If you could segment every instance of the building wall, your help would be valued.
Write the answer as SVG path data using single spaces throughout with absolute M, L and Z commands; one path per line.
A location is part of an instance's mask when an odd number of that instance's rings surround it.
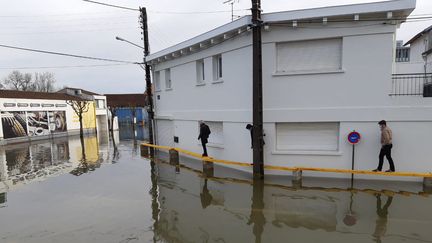
M 128 108 L 124 107 L 125 108 L 119 108 L 116 110 L 116 114 L 120 123 L 131 123 L 133 115 L 132 114 L 132 108 Z M 137 123 L 146 122 L 148 115 L 147 117 L 147 113 L 144 108 L 138 107 L 136 108 L 135 109 L 136 113 L 135 115 L 136 121 Z
M 396 27 L 391 25 L 368 25 L 364 27 L 342 28 L 339 22 L 337 27 L 330 24 L 325 27 L 319 25 L 308 28 L 293 28 L 271 26 L 269 31 L 263 32 L 263 75 L 265 154 L 265 163 L 288 166 L 307 166 L 351 169 L 351 147 L 346 141 L 347 134 L 353 130 L 359 131 L 363 136 L 362 143 L 358 145 L 357 169 L 374 169 L 377 165 L 377 157 L 380 148 L 378 122 L 383 119 L 388 120 L 395 137 L 394 155 L 397 170 L 420 171 L 428 171 L 432 168 L 423 151 L 427 151 L 428 144 L 414 141 L 427 141 L 432 120 L 432 101 L 421 97 L 389 97 L 392 87 L 392 78 L 395 48 L 394 38 Z M 223 122 L 224 145 L 209 146 L 209 156 L 224 159 L 251 162 L 250 135 L 245 125 L 252 122 L 252 49 L 249 44 L 252 38 L 249 32 L 242 36 L 196 53 L 163 62 L 154 66 L 154 70 L 160 72 L 161 89 L 155 92 L 156 121 L 171 120 L 172 127 L 167 127 L 167 122 L 157 132 L 174 131 L 168 136 L 164 133 L 163 145 L 177 146 L 197 152 L 201 151 L 198 139 L 198 120 L 213 122 Z M 275 74 L 277 58 L 276 43 L 294 41 L 327 39 L 330 38 L 342 38 L 342 70 L 335 72 L 301 73 L 286 75 Z M 333 122 L 339 125 L 338 146 L 337 151 L 276 151 L 276 124 L 293 122 Z M 221 54 L 223 61 L 223 82 L 214 82 L 205 79 L 205 85 L 196 85 L 196 60 L 204 59 L 206 74 L 211 80 L 212 66 L 212 56 Z M 172 89 L 165 89 L 164 74 L 166 68 L 170 68 L 172 85 Z M 174 145 L 171 135 L 179 137 L 179 143 Z
M 79 130 L 79 121 L 78 117 L 70 106 L 66 102 L 65 100 L 51 100 L 29 99 L 12 99 L 0 98 L 0 111 L 3 119 L 0 119 L 0 139 L 6 138 L 5 130 L 6 128 L 5 118 L 10 116 L 13 120 L 13 115 L 18 113 L 25 119 L 30 120 L 29 116 L 41 116 L 39 124 L 33 127 L 24 121 L 24 127 L 25 134 L 20 138 L 16 137 L 11 140 L 17 139 L 20 140 L 31 137 L 32 139 L 43 138 L 51 134 L 74 133 Z M 85 130 L 92 131 L 96 128 L 95 111 L 95 105 L 91 101 L 89 110 L 84 115 L 83 124 Z M 15 104 L 15 107 L 8 107 L 8 104 Z M 39 107 L 32 107 L 32 104 L 39 104 Z M 49 125 L 45 120 L 49 119 Z M 28 104 L 28 106 L 23 107 L 24 104 Z M 46 115 L 50 116 L 48 119 Z

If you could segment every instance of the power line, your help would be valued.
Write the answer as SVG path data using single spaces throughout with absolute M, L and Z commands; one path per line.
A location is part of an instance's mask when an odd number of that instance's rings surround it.
M 16 70 L 35 69 L 55 69 L 74 68 L 78 68 L 97 67 L 115 66 L 119 66 L 132 65 L 132 64 L 123 63 L 125 64 L 109 64 L 91 65 L 74 65 L 56 66 L 48 66 L 30 67 L 0 67 L 0 70 Z
M 99 2 L 88 0 L 81 0 L 83 1 L 92 3 L 106 6 L 122 9 L 127 10 L 135 11 L 139 11 L 139 9 L 137 9 L 126 7 L 115 5 Z
M 163 14 L 206 14 L 217 13 L 221 13 L 232 12 L 231 11 L 221 10 L 219 11 L 200 11 L 188 12 L 168 11 L 148 11 L 152 13 Z M 101 5 L 117 8 L 122 9 L 135 11 L 139 11 L 139 9 L 132 8 L 116 5 L 99 2 L 88 0 L 81 0 L 83 1 Z M 239 9 L 237 10 L 232 10 L 235 11 L 245 11 L 250 9 Z
M 72 57 L 86 59 L 102 61 L 113 62 L 122 63 L 135 64 L 139 64 L 139 62 L 134 62 L 118 60 L 102 58 L 85 56 L 56 52 L 41 50 L 27 48 L 12 46 L 0 44 L 0 47 L 4 47 L 5 48 L 21 50 L 25 51 L 36 52 L 40 53 L 56 55 Z
M 232 11 L 228 10 L 230 11 L 225 10 L 215 11 L 201 11 L 189 12 L 185 12 L 167 11 L 151 11 L 151 10 L 148 12 L 159 14 L 205 14 L 222 13 L 227 13 Z M 251 9 L 236 9 L 235 12 L 244 11 L 248 11 Z
M 48 34 L 69 33 L 73 33 L 90 32 L 100 32 L 116 30 L 127 30 L 138 29 L 136 28 L 129 28 L 123 27 L 125 28 L 116 28 L 98 29 L 81 30 L 71 31 L 58 31 L 40 32 L 27 32 L 9 33 L 0 33 L 0 36 L 9 35 L 29 35 Z
M 48 14 L 27 15 L 0 15 L 0 18 L 35 18 L 39 17 L 56 16 L 66 16 L 85 15 L 96 15 L 113 14 L 117 14 L 120 12 L 116 11 L 105 11 L 103 12 L 91 12 L 73 13 L 68 13 L 56 14 L 52 14 L 46 13 Z M 124 14 L 126 13 L 124 12 L 123 12 Z

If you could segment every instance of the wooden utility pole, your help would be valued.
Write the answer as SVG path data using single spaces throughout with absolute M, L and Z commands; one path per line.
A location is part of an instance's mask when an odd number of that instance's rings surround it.
M 149 108 L 148 111 L 148 122 L 149 138 L 149 142 L 150 144 L 154 144 L 153 124 L 154 114 L 153 107 L 152 86 L 150 74 L 150 66 L 147 62 L 146 59 L 150 52 L 149 47 L 148 29 L 146 8 L 144 7 L 143 7 L 139 9 L 141 14 L 140 18 L 142 27 L 141 26 L 142 30 L 144 45 L 144 64 L 145 72 L 146 88 L 146 92 L 148 103 Z
M 261 16 L 261 0 L 252 0 L 252 11 L 253 53 L 253 170 L 254 178 L 264 178 L 264 154 L 263 147 L 264 143 L 263 138 L 263 98 L 262 91 L 263 93 L 262 83 L 262 50 L 261 29 L 262 25 Z

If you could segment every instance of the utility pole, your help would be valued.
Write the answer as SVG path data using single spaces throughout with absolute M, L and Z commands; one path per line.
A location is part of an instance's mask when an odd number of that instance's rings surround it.
M 152 86 L 150 74 L 150 67 L 147 62 L 146 59 L 150 52 L 149 49 L 148 27 L 147 20 L 147 14 L 146 9 L 147 8 L 143 7 L 139 9 L 141 14 L 140 17 L 141 25 L 143 37 L 144 45 L 144 66 L 145 70 L 146 90 L 147 98 L 149 107 L 148 112 L 148 122 L 149 138 L 149 142 L 150 144 L 154 144 L 153 124 L 154 114 L 153 107 L 153 103 Z M 153 151 L 152 149 L 151 147 L 151 151 Z
M 261 0 L 252 0 L 252 19 L 253 45 L 253 172 L 254 178 L 264 179 L 264 152 L 263 147 L 264 143 L 263 138 L 263 104 L 262 71 L 262 50 L 261 29 L 262 25 L 261 16 Z

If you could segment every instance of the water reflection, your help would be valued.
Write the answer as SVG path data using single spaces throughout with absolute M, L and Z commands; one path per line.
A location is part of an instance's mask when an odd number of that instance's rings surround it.
M 0 193 L 8 190 L 19 185 L 26 184 L 37 181 L 41 181 L 51 177 L 63 174 L 68 173 L 78 176 L 93 171 L 101 166 L 101 163 L 109 160 L 110 156 L 109 144 L 105 142 L 111 140 L 115 147 L 115 137 L 109 138 L 107 134 L 98 134 L 98 136 L 91 136 L 81 139 L 78 137 L 65 137 L 42 141 L 29 144 L 25 143 L 12 145 L 0 146 Z M 115 149 L 111 159 L 114 161 L 120 157 L 118 150 Z
M 176 173 L 172 165 L 156 159 L 157 174 L 153 180 L 159 190 L 153 200 L 158 201 L 153 208 L 155 222 L 154 227 L 155 238 L 167 242 L 282 242 L 292 238 L 294 242 L 313 242 L 331 240 L 331 242 L 402 242 L 413 241 L 432 242 L 432 232 L 428 229 L 432 218 L 431 207 L 431 199 L 423 194 L 416 195 L 403 192 L 376 191 L 368 189 L 342 188 L 296 187 L 288 184 L 273 183 L 271 179 L 251 181 L 213 176 L 208 176 L 205 172 L 182 165 L 180 173 Z M 395 199 L 400 202 L 395 205 Z M 392 204 L 391 215 L 389 209 Z M 393 222 L 391 218 L 398 218 Z M 199 184 L 199 190 L 195 189 Z
M 139 125 L 132 126 L 131 124 L 122 124 L 119 126 L 120 136 L 120 140 L 137 140 L 139 141 L 148 140 L 149 137 L 148 130 L 143 127 Z
M 384 206 L 382 206 L 381 195 L 377 193 L 376 198 L 376 212 L 378 217 L 376 221 L 376 224 L 375 231 L 373 234 L 374 237 L 376 242 L 382 242 L 381 239 L 386 233 L 387 229 L 388 217 L 388 209 L 390 206 L 393 200 L 393 196 L 387 196 L 387 198 L 386 202 Z

